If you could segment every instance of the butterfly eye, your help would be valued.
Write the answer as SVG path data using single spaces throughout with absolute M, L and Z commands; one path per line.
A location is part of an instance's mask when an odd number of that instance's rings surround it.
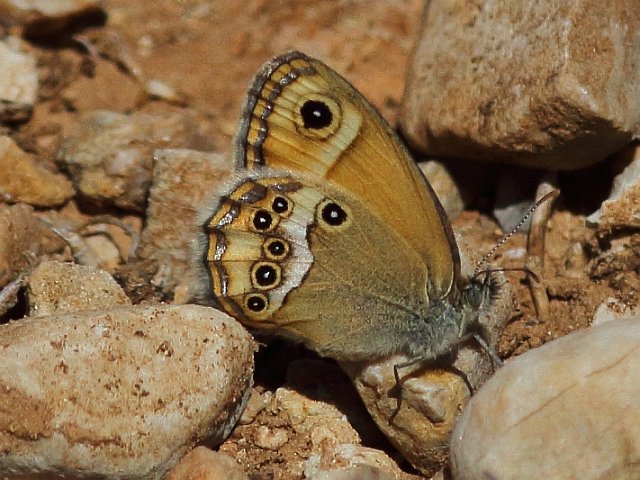
M 281 214 L 286 213 L 289 209 L 289 201 L 285 198 L 280 196 L 276 196 L 272 203 L 272 208 L 275 213 Z
M 255 286 L 260 289 L 269 289 L 274 287 L 280 283 L 281 273 L 280 267 L 277 264 L 264 262 L 255 265 L 252 272 L 252 281 Z
M 346 212 L 340 205 L 335 202 L 331 201 L 327 201 L 321 208 L 321 216 L 323 221 L 330 226 L 337 227 L 342 225 L 348 220 L 348 216 Z
M 266 297 L 261 294 L 252 294 L 247 297 L 245 304 L 246 308 L 251 311 L 257 313 L 264 311 L 266 308 L 268 303 Z
M 263 231 L 268 230 L 272 226 L 273 220 L 272 215 L 268 211 L 264 210 L 259 210 L 254 214 L 253 221 L 253 225 L 256 230 Z
M 308 100 L 301 106 L 300 111 L 304 127 L 311 129 L 320 129 L 328 127 L 333 122 L 333 115 L 328 105 L 323 102 L 315 100 Z
M 281 259 L 285 257 L 289 251 L 289 244 L 280 239 L 274 238 L 270 238 L 264 245 L 264 250 L 267 257 L 274 259 Z

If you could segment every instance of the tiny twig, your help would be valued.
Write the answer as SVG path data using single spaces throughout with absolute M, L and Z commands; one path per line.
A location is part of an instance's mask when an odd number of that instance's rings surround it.
M 538 209 L 532 219 L 531 225 L 527 241 L 527 259 L 526 264 L 528 269 L 538 275 L 529 277 L 529 283 L 537 317 L 542 320 L 547 320 L 549 312 L 549 302 L 546 287 L 540 280 L 541 273 L 544 267 L 545 241 L 547 224 L 551 214 L 552 201 Z M 542 197 L 544 199 L 556 197 L 559 191 L 551 185 L 551 181 L 542 181 L 538 188 L 538 192 L 541 193 L 548 189 L 552 189 Z
M 513 235 L 519 231 L 533 213 L 544 203 L 548 200 L 557 196 L 560 192 L 556 189 L 555 189 L 547 193 L 536 201 L 529 209 L 515 227 L 501 238 L 478 262 L 475 269 L 473 277 L 475 277 L 480 273 L 482 265 L 487 264 L 489 258 L 493 256 L 497 250 L 503 246 Z

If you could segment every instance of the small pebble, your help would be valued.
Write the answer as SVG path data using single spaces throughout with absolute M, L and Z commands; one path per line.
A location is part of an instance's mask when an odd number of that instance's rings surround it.
M 449 219 L 452 220 L 461 214 L 464 209 L 464 202 L 460 191 L 453 178 L 442 163 L 434 160 L 430 160 L 419 163 L 419 167 L 429 182 L 435 193 L 438 199 L 441 203 Z
M 314 480 L 400 480 L 408 477 L 387 454 L 379 450 L 351 444 L 340 444 L 333 447 L 327 451 L 323 457 L 312 455 L 305 463 L 305 477 Z
M 205 447 L 200 446 L 196 448 L 183 457 L 180 461 L 169 473 L 166 477 L 166 480 L 249 480 L 249 476 L 244 472 L 242 468 L 234 459 L 223 453 L 213 451 Z
M 109 111 L 99 110 L 84 115 L 81 119 L 79 127 L 63 144 L 57 154 L 57 160 L 70 174 L 76 188 L 93 202 L 101 206 L 115 206 L 119 208 L 136 212 L 142 212 L 146 205 L 147 191 L 152 181 L 153 153 L 156 148 L 201 146 L 202 141 L 189 113 L 180 112 L 165 116 L 139 113 L 127 115 Z
M 108 272 L 92 267 L 83 266 L 68 262 L 44 261 L 27 277 L 29 310 L 29 316 L 42 316 L 76 312 L 86 310 L 101 310 L 124 305 L 131 305 L 131 302 L 122 289 Z
M 28 270 L 32 265 L 33 260 L 45 254 L 63 249 L 64 243 L 43 224 L 36 218 L 32 207 L 24 204 L 6 205 L 0 203 L 0 289 L 20 276 L 23 272 Z
M 324 402 L 313 400 L 292 390 L 282 387 L 276 390 L 273 402 L 276 408 L 287 413 L 290 419 L 292 426 L 296 433 L 308 436 L 312 451 L 319 453 L 328 445 L 332 445 L 344 443 L 360 443 L 360 437 L 343 414 L 334 406 Z
M 95 0 L 0 0 L 0 15 L 6 20 L 13 24 L 19 25 L 24 29 L 24 33 L 30 35 L 41 35 L 50 34 L 65 28 L 75 19 L 84 15 L 103 13 L 99 1 Z
M 277 451 L 288 442 L 289 439 L 286 430 L 279 428 L 272 428 L 262 425 L 258 429 L 254 437 L 254 441 L 257 446 L 261 448 Z
M 3 201 L 10 203 L 24 203 L 38 207 L 53 207 L 62 205 L 75 194 L 72 185 L 63 175 L 54 173 L 40 166 L 31 155 L 21 150 L 10 137 L 0 136 L 0 182 L 0 196 Z
M 35 57 L 24 51 L 24 45 L 17 37 L 8 37 L 0 42 L 0 63 L 2 70 L 0 77 L 0 121 L 25 121 L 30 117 L 37 97 L 38 87 L 38 74 Z
M 599 230 L 608 231 L 623 228 L 640 228 L 640 148 L 634 144 L 623 151 L 619 156 L 627 160 L 628 164 L 622 172 L 615 177 L 609 197 L 604 201 L 599 209 L 587 218 L 587 222 L 592 225 L 597 226 Z

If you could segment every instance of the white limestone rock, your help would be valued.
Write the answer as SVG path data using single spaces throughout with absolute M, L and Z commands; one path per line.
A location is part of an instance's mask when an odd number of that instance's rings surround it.
M 222 442 L 238 419 L 251 387 L 253 367 L 253 343 L 248 333 L 237 322 L 221 312 L 205 307 L 185 305 L 181 306 L 136 306 L 23 319 L 0 326 L 0 478 L 24 479 L 43 478 L 103 478 L 158 479 L 200 441 Z
M 528 352 L 509 362 L 490 379 L 470 401 L 459 419 L 452 435 L 451 454 L 453 476 L 455 480 L 467 480 L 485 478 L 506 479 L 510 478 L 527 479 L 557 478 L 589 480 L 604 479 L 640 478 L 640 382 L 637 375 L 640 370 L 640 316 L 616 320 L 565 336 Z

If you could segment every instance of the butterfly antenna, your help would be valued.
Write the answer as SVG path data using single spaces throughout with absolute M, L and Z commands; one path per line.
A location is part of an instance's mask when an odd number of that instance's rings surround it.
M 497 250 L 503 246 L 514 234 L 518 232 L 537 208 L 541 205 L 559 194 L 559 190 L 555 189 L 540 198 L 533 204 L 514 228 L 500 239 L 478 262 L 473 276 L 478 276 L 481 272 L 483 265 L 487 264 L 489 258 L 493 256 Z

